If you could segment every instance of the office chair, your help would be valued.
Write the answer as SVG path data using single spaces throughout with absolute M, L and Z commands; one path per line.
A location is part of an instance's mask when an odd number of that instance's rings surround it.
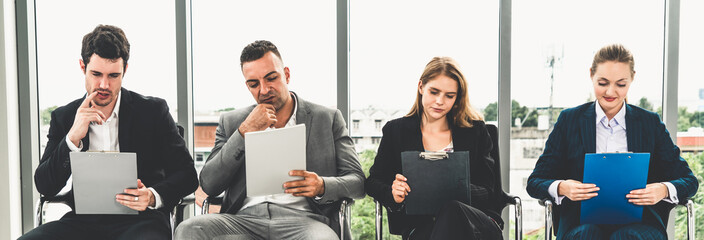
M 68 196 L 64 195 L 49 197 L 40 194 L 40 198 L 36 201 L 35 208 L 34 228 L 35 228 L 43 224 L 44 212 L 44 208 L 45 204 L 52 203 L 62 203 L 68 205 L 70 200 Z M 172 231 L 174 230 L 179 223 L 183 221 L 183 214 L 185 206 L 189 204 L 194 202 L 195 197 L 191 194 L 192 195 L 187 196 L 180 200 L 179 204 L 177 204 L 171 212 L 170 219 L 171 217 Z M 184 135 L 184 128 L 177 124 L 177 126 L 180 136 L 183 137 Z
M 518 240 L 522 239 L 523 230 L 522 223 L 522 203 L 520 197 L 509 194 L 502 190 L 502 184 L 498 142 L 498 130 L 495 125 L 487 124 L 486 126 L 492 140 L 493 148 L 490 154 L 494 160 L 494 165 L 493 170 L 495 174 L 495 184 L 494 189 L 500 190 L 502 191 L 495 191 L 495 200 L 490 208 L 492 210 L 501 213 L 506 206 L 511 205 L 515 206 L 514 222 L 515 226 L 515 239 Z M 375 200 L 375 219 L 376 239 L 381 240 L 383 232 L 382 222 L 383 220 L 383 208 L 381 203 Z
M 539 201 L 540 205 L 545 208 L 545 240 L 552 240 L 552 237 L 557 235 L 559 224 L 559 206 L 555 205 L 552 200 L 548 199 L 543 199 Z M 687 240 L 695 240 L 695 232 L 694 228 L 695 224 L 694 213 L 694 204 L 691 199 L 687 199 L 687 201 L 681 201 L 677 204 L 671 207 L 681 206 L 686 207 L 687 211 Z M 667 225 L 668 219 L 664 219 L 664 224 Z

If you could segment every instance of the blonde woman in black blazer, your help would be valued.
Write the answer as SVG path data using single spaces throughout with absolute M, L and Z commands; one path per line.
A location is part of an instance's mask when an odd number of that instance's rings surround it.
M 409 114 L 404 117 L 390 121 L 383 127 L 383 135 L 374 164 L 370 170 L 370 175 L 364 184 L 367 194 L 379 201 L 388 209 L 389 226 L 391 234 L 400 234 L 405 239 L 500 239 L 503 222 L 498 213 L 489 210 L 490 197 L 494 195 L 494 177 L 492 169 L 494 161 L 490 156 L 492 143 L 481 115 L 472 108 L 468 101 L 466 80 L 453 59 L 446 57 L 435 57 L 427 65 L 418 83 L 416 102 Z M 416 216 L 406 215 L 404 209 L 404 200 L 407 195 L 414 194 L 406 182 L 407 178 L 401 174 L 401 153 L 405 151 L 468 151 L 470 155 L 470 180 L 471 204 L 458 201 L 447 202 L 436 216 Z

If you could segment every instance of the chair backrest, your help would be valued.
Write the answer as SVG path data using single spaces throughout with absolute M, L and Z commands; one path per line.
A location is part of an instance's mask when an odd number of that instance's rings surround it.
M 491 138 L 493 146 L 492 150 L 490 154 L 494 161 L 494 165 L 493 169 L 494 175 L 494 187 L 495 191 L 494 196 L 495 201 L 492 201 L 493 205 L 492 204 L 491 209 L 500 214 L 508 204 L 509 206 L 510 198 L 502 188 L 501 163 L 499 154 L 498 135 L 498 130 L 496 126 L 491 124 L 487 124 L 486 127 Z

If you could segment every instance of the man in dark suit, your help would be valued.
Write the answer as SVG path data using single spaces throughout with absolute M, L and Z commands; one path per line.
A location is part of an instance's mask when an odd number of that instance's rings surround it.
M 181 198 L 193 192 L 197 186 L 197 178 L 192 159 L 163 99 L 144 96 L 120 87 L 128 64 L 130 46 L 121 28 L 100 24 L 83 38 L 80 66 L 85 75 L 86 95 L 52 112 L 48 141 L 44 154 L 35 173 L 36 189 L 45 196 L 55 196 L 66 186 L 70 187 L 72 183 L 69 153 L 81 151 L 115 151 L 136 153 L 138 170 L 137 189 L 125 189 L 125 194 L 118 194 L 115 201 L 132 209 L 139 211 L 139 215 L 82 215 L 69 212 L 59 220 L 44 224 L 24 235 L 21 239 L 171 239 L 169 213 Z M 68 191 L 69 205 L 73 208 L 73 191 Z
M 205 193 L 213 197 L 225 192 L 221 213 L 197 216 L 180 224 L 175 233 L 175 239 L 210 239 L 227 236 L 231 239 L 337 239 L 339 222 L 326 216 L 339 209 L 339 200 L 346 198 L 360 198 L 364 196 L 364 176 L 344 120 L 340 111 L 308 102 L 288 90 L 290 75 L 288 67 L 284 67 L 283 62 L 276 46 L 269 41 L 257 41 L 245 47 L 241 56 L 241 66 L 247 87 L 258 104 L 221 115 L 216 133 L 215 146 L 200 174 L 201 186 Z M 293 126 L 297 124 L 306 124 L 306 169 L 291 169 L 289 175 L 302 177 L 303 180 L 281 183 L 286 190 L 279 194 L 264 196 L 247 196 L 245 172 L 245 133 Z M 277 151 L 280 146 L 270 146 L 272 151 Z M 350 236 L 349 231 L 344 236 Z

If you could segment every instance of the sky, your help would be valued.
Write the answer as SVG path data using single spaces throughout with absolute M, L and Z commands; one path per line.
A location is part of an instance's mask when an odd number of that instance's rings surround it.
M 496 100 L 498 95 L 498 1 L 404 1 L 396 0 L 382 1 L 356 0 L 350 2 L 350 101 L 353 109 L 371 107 L 408 110 L 414 101 L 417 82 L 426 63 L 434 56 L 449 56 L 457 60 L 468 80 L 470 101 L 479 109 Z M 637 73 L 629 94 L 629 99 L 649 98 L 655 106 L 661 105 L 663 65 L 664 4 L 662 0 L 640 1 L 554 1 L 513 1 L 511 64 L 512 98 L 529 107 L 545 107 L 550 103 L 550 69 L 546 63 L 549 56 L 558 56 L 560 60 L 554 70 L 553 105 L 560 107 L 574 106 L 586 102 L 592 91 L 588 70 L 594 53 L 602 46 L 611 43 L 622 43 L 634 53 Z M 193 1 L 192 19 L 194 106 L 197 113 L 232 107 L 242 107 L 255 103 L 246 88 L 239 66 L 239 54 L 245 45 L 259 39 L 268 39 L 278 46 L 285 64 L 291 71 L 290 88 L 306 100 L 333 107 L 336 103 L 336 22 L 335 1 L 318 0 L 294 1 Z M 116 25 L 124 29 L 132 46 L 128 69 L 123 82 L 124 87 L 144 94 L 165 98 L 172 109 L 176 107 L 176 76 L 174 10 L 174 1 L 100 1 L 76 0 L 70 9 L 61 1 L 37 0 L 37 42 L 40 109 L 65 104 L 82 96 L 85 90 L 84 77 L 78 65 L 82 37 L 100 23 Z M 681 13 L 679 90 L 680 105 L 694 110 L 704 103 L 697 97 L 704 84 L 697 70 L 704 51 L 704 37 L 700 30 L 704 3 L 694 0 L 683 0 Z M 110 9 L 106 11 L 95 11 L 90 9 Z

